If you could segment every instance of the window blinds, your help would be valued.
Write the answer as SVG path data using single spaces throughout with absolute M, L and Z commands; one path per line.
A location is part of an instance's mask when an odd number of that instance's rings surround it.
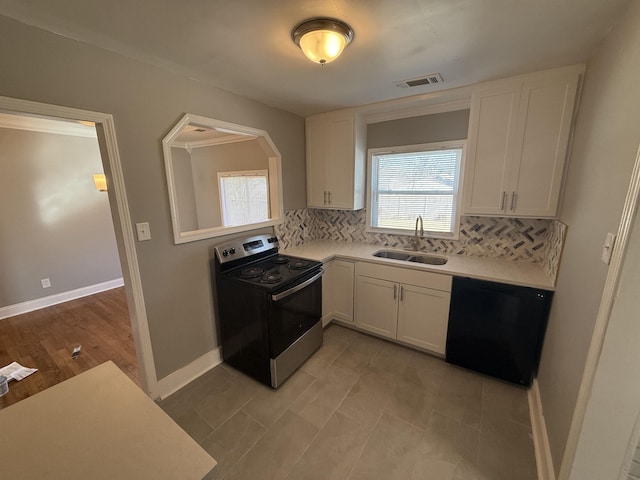
M 268 180 L 266 170 L 257 172 L 228 172 L 219 174 L 221 205 L 224 226 L 245 225 L 269 220 L 268 192 Z
M 417 216 L 423 216 L 425 230 L 440 233 L 453 233 L 455 229 L 458 181 L 462 149 L 457 148 L 426 151 L 374 154 L 372 165 L 372 226 L 381 228 L 414 230 Z

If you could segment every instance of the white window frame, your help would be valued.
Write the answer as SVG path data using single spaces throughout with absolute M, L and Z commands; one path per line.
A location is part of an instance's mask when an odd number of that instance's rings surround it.
M 268 170 L 245 170 L 243 171 L 236 171 L 218 172 L 217 177 L 220 205 L 220 213 L 223 226 L 228 226 L 227 222 L 226 203 L 223 192 L 222 178 L 227 177 L 248 177 L 250 176 L 255 177 L 257 176 L 265 178 L 267 186 L 267 220 L 270 216 L 271 212 L 269 194 L 269 179 Z
M 431 238 L 440 238 L 454 240 L 459 239 L 460 221 L 462 207 L 463 185 L 463 179 L 466 154 L 466 139 L 439 142 L 389 147 L 373 148 L 368 150 L 367 169 L 367 197 L 366 232 L 410 236 L 415 235 L 415 230 L 396 229 L 376 227 L 372 226 L 372 205 L 373 157 L 377 154 L 385 154 L 454 149 L 462 149 L 461 154 L 454 205 L 454 230 L 451 234 L 429 231 L 425 229 L 424 236 Z

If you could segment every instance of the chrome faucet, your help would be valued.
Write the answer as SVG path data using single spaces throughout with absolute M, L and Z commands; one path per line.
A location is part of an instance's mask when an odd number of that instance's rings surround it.
M 410 240 L 411 249 L 417 251 L 420 245 L 420 239 L 424 237 L 424 232 L 423 219 L 421 215 L 416 218 L 415 231 L 414 236 Z M 418 225 L 420 228 L 420 234 L 418 237 Z

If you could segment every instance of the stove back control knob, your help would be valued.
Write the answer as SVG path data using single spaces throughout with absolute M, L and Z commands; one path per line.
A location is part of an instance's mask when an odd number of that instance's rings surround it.
M 225 249 L 222 253 L 223 256 L 226 257 L 228 256 L 229 252 L 226 250 Z
M 233 247 L 229 249 L 229 254 L 235 254 L 236 251 L 235 248 L 233 248 Z

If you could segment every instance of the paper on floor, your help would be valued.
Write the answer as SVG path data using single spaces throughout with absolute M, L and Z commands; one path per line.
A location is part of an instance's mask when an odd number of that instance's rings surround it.
M 14 362 L 4 367 L 0 368 L 0 375 L 6 376 L 8 380 L 16 380 L 18 381 L 23 379 L 37 371 L 37 369 L 29 368 L 23 366 L 16 362 Z

